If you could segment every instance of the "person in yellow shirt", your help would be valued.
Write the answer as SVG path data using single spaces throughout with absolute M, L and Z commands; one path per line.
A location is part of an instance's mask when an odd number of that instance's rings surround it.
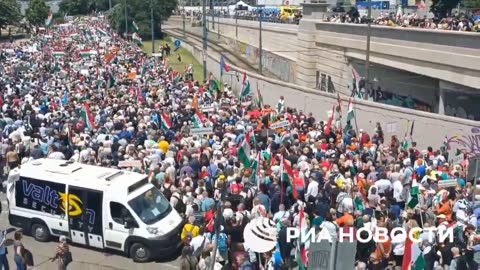
M 188 223 L 184 225 L 183 230 L 182 228 L 181 238 L 182 242 L 184 242 L 187 246 L 191 240 L 193 238 L 199 235 L 200 233 L 200 227 L 194 224 L 195 222 L 195 218 L 194 216 L 190 216 L 188 219 Z

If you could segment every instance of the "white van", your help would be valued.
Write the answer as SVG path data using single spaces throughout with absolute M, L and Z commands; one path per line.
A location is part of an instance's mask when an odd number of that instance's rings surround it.
M 146 175 L 130 172 L 52 159 L 40 159 L 25 164 L 11 171 L 7 183 L 7 195 L 9 207 L 9 221 L 11 225 L 21 227 L 38 241 L 47 242 L 51 236 L 65 235 L 74 243 L 96 248 L 119 250 L 140 263 L 170 255 L 181 247 L 180 235 L 184 222 L 180 215 L 173 209 L 160 191 L 148 182 Z

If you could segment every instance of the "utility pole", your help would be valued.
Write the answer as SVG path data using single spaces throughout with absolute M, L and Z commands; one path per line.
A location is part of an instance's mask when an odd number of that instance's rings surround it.
M 126 39 L 128 39 L 128 21 L 127 0 L 124 0 L 124 4 L 125 8 L 124 13 L 125 11 L 125 27 Z
M 151 24 L 151 32 L 152 46 L 151 50 L 152 54 L 155 53 L 155 39 L 154 22 L 154 15 L 153 4 L 153 0 L 150 0 Z
M 263 65 L 262 60 L 263 56 L 262 41 L 262 26 L 263 10 L 261 7 L 259 10 L 260 15 L 259 22 L 259 65 L 258 70 L 259 68 L 259 74 L 262 75 L 262 67 Z
M 238 38 L 238 11 L 236 6 L 235 8 L 235 36 L 237 40 Z
M 186 28 L 185 13 L 185 0 L 183 2 L 182 22 L 183 26 L 183 38 L 186 39 Z
M 225 199 L 227 191 L 227 187 L 225 184 L 221 191 L 221 197 L 219 201 L 217 202 L 215 215 L 214 220 L 214 226 L 215 234 L 214 247 L 213 249 L 211 258 L 212 258 L 211 262 L 209 266 L 209 270 L 214 270 L 215 263 L 215 259 L 217 254 L 218 246 L 218 240 L 222 224 L 224 222 L 223 215 L 223 203 Z
M 113 9 L 112 8 L 112 0 L 109 0 L 109 10 Z
M 368 22 L 367 27 L 366 56 L 365 67 L 366 73 L 365 90 L 364 99 L 368 101 L 370 86 L 370 58 L 371 28 L 371 4 L 372 4 L 371 0 L 368 0 L 368 9 L 367 18 Z
M 221 13 L 216 17 L 218 17 L 217 32 L 217 36 L 219 40 L 220 38 L 220 21 Z M 221 12 L 221 8 L 220 11 Z
M 215 30 L 215 21 L 214 19 L 215 15 L 214 4 L 214 0 L 210 0 L 210 8 L 212 19 L 212 30 Z
M 206 8 L 206 0 L 202 0 L 202 16 L 203 36 L 203 73 L 204 81 L 208 80 L 207 79 L 207 60 L 206 56 L 207 52 L 207 31 Z

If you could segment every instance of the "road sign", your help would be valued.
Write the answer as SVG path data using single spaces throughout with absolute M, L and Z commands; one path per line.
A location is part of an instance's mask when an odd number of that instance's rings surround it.
M 274 123 L 273 122 L 270 126 L 271 129 L 276 129 L 285 127 L 290 125 L 289 121 L 287 120 L 283 120 L 285 121 L 281 121 Z
M 443 188 L 456 187 L 457 185 L 457 180 L 455 179 L 448 179 L 446 180 L 439 180 L 438 183 L 438 188 Z
M 194 128 L 190 130 L 190 135 L 208 135 L 213 134 L 213 129 L 212 127 L 209 127 L 205 128 Z
M 181 45 L 181 41 L 179 40 L 175 40 L 174 44 L 176 48 L 177 47 L 180 47 Z

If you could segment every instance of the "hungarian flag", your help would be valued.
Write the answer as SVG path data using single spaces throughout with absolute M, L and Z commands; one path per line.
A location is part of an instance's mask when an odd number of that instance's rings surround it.
M 413 175 L 412 183 L 411 194 L 410 199 L 408 203 L 408 208 L 413 209 L 418 205 L 419 201 L 418 197 L 419 193 L 419 187 L 418 183 L 416 179 L 416 174 Z
M 172 128 L 172 124 L 170 119 L 167 114 L 163 113 L 162 112 L 160 119 L 161 117 L 161 124 L 160 122 L 161 128 L 165 131 L 167 131 L 171 129 Z
M 63 57 L 65 54 L 66 53 L 62 50 L 54 50 L 52 53 L 53 56 L 58 58 L 59 57 Z
M 103 29 L 99 27 L 97 27 L 96 30 L 96 34 L 102 36 L 109 36 L 108 32 L 107 32 Z
M 290 184 L 292 188 L 292 190 L 293 196 L 295 200 L 298 198 L 298 194 L 297 185 L 297 181 L 293 170 L 288 160 L 283 159 L 283 176 L 282 180 L 284 181 L 288 181 Z
M 360 82 L 361 78 L 359 74 L 358 73 L 355 68 L 352 68 L 353 82 L 353 87 L 355 88 L 358 93 L 360 93 Z
M 222 54 L 221 56 L 220 63 L 220 76 L 222 77 L 224 72 L 229 72 L 231 68 L 230 67 L 230 66 L 225 63 L 225 58 Z
M 296 261 L 300 270 L 306 270 L 307 268 L 307 254 L 305 246 L 305 243 L 303 243 L 303 239 L 300 239 L 299 244 L 297 248 Z M 303 208 L 301 208 L 299 214 L 299 230 L 301 231 L 305 231 L 305 233 L 308 229 L 308 227 L 306 223 L 305 214 Z
M 73 137 L 71 131 L 72 130 L 68 127 L 66 127 L 65 130 L 65 132 L 67 136 L 67 145 L 73 146 L 73 139 L 72 139 Z
M 347 121 L 351 121 L 355 116 L 354 111 L 354 107 L 352 106 L 354 106 L 352 98 L 350 98 L 349 101 L 348 106 L 347 117 Z
M 194 127 L 195 128 L 199 128 L 203 127 L 203 122 L 205 121 L 205 117 L 201 112 L 197 111 L 193 116 L 192 119 Z
M 244 72 L 243 81 L 242 85 L 243 85 L 241 93 L 241 98 L 243 98 L 249 96 L 251 92 L 251 86 L 247 76 L 246 72 Z
M 164 68 L 165 69 L 169 68 L 168 67 L 168 59 L 165 57 L 162 61 L 162 65 Z
M 132 36 L 133 41 L 139 46 L 142 47 L 143 45 L 143 43 L 141 37 L 136 33 L 135 32 Z
M 81 50 L 80 52 L 80 56 L 83 58 L 88 58 L 95 54 L 96 52 L 97 51 L 89 50 Z
M 135 22 L 134 20 L 132 23 L 132 26 L 135 32 L 138 32 L 139 31 L 139 27 L 138 26 Z
M 108 79 L 108 88 L 112 88 L 115 84 L 116 82 L 115 78 L 111 72 L 109 72 Z
M 250 148 L 251 150 L 250 143 L 251 139 L 250 137 L 250 133 L 247 133 L 244 140 L 243 141 L 240 145 L 238 152 L 238 157 L 239 161 L 241 161 L 245 168 L 249 168 L 251 166 L 250 157 Z
M 50 11 L 46 21 L 45 24 L 46 27 L 48 27 L 52 26 L 53 22 L 53 15 L 52 11 Z
M 418 243 L 414 243 L 408 236 L 405 244 L 403 261 L 402 266 L 402 270 L 422 270 L 426 269 L 426 262 L 423 255 L 422 251 L 420 248 Z M 414 237 L 418 239 L 419 235 L 418 235 Z
M 80 113 L 87 126 L 87 127 L 91 132 L 96 126 L 95 127 L 94 117 L 92 113 L 91 113 L 89 104 L 86 102 L 85 102 Z
M 176 85 L 180 80 L 181 78 L 180 73 L 176 71 L 175 71 L 171 73 L 170 74 L 170 80 L 172 83 Z
M 326 129 L 325 127 L 325 132 L 324 132 L 326 136 L 330 135 L 332 127 L 333 122 L 335 118 L 335 104 L 332 109 L 332 114 L 329 119 L 327 125 Z
M 264 107 L 263 97 L 262 96 L 260 90 L 258 86 L 258 82 L 257 84 L 257 106 L 259 109 L 263 109 Z

